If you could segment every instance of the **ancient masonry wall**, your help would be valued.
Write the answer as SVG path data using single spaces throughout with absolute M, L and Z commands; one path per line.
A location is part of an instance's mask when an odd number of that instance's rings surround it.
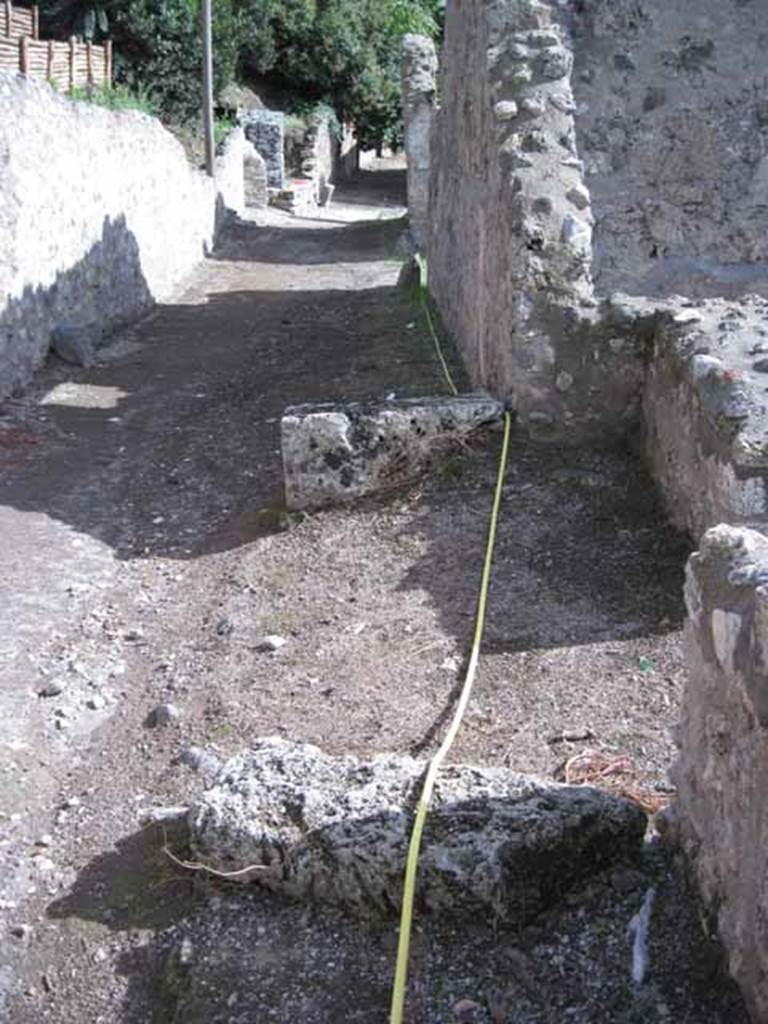
M 282 112 L 263 109 L 251 109 L 242 116 L 241 121 L 246 137 L 266 163 L 268 187 L 279 189 L 283 187 L 285 178 L 284 129 L 285 116 Z
M 729 3 L 727 19 L 716 0 L 701 0 L 695 10 L 657 0 L 471 0 L 448 3 L 440 109 L 432 141 L 430 283 L 447 329 L 458 344 L 474 383 L 514 402 L 521 422 L 534 434 L 566 439 L 621 432 L 637 421 L 645 351 L 623 344 L 619 353 L 600 315 L 599 299 L 615 288 L 633 294 L 738 294 L 763 288 L 768 204 L 768 119 L 761 56 L 767 36 L 757 4 Z
M 430 141 L 436 109 L 437 85 L 436 80 L 438 64 L 434 43 L 429 38 L 409 33 L 404 37 L 402 45 L 402 83 L 404 142 L 407 159 L 407 191 L 410 226 L 414 242 L 419 249 L 425 249 L 428 236 L 430 158 Z
M 155 119 L 133 112 L 118 113 L 62 97 L 45 83 L 0 72 L 0 398 L 26 383 L 45 358 L 54 325 L 86 326 L 100 333 L 139 314 L 154 302 L 170 295 L 182 276 L 191 270 L 213 243 L 218 218 L 225 208 L 242 205 L 243 136 L 231 138 L 216 163 L 220 186 L 190 166 L 181 145 Z
M 429 259 L 431 289 L 475 384 L 514 402 L 522 425 L 535 435 L 571 441 L 643 428 L 646 456 L 674 521 L 701 543 L 687 568 L 688 679 L 681 727 L 674 829 L 699 883 L 700 891 L 755 1021 L 768 1020 L 768 816 L 766 812 L 768 749 L 768 417 L 765 399 L 768 364 L 768 88 L 764 59 L 768 33 L 765 5 L 747 0 L 698 0 L 694 5 L 656 0 L 448 0 L 440 110 L 432 140 Z
M 692 557 L 687 568 L 686 597 L 688 616 L 686 635 L 689 680 L 679 733 L 681 755 L 674 778 L 679 792 L 672 827 L 694 871 L 714 928 L 719 931 L 728 954 L 730 970 L 742 989 L 754 1022 L 768 1020 L 768 817 L 765 813 L 768 773 L 768 538 L 752 530 L 718 526 L 705 535 L 699 552 Z

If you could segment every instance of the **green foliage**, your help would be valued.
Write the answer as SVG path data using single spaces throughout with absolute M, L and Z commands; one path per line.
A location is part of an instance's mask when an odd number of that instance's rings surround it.
M 232 118 L 224 117 L 217 117 L 214 121 L 214 140 L 217 147 L 222 143 L 232 130 L 236 127 L 236 123 Z
M 439 36 L 444 0 L 214 0 L 215 87 L 217 91 L 243 75 L 261 75 L 311 105 L 326 103 L 344 120 L 352 121 L 364 146 L 400 143 L 400 40 L 406 31 Z M 114 39 L 116 79 L 136 91 L 150 92 L 164 118 L 183 123 L 199 116 L 201 49 L 198 0 L 39 0 L 45 31 L 60 36 L 74 32 L 85 38 L 100 39 L 108 33 Z
M 114 110 L 135 110 L 151 115 L 156 115 L 158 111 L 157 104 L 150 94 L 144 90 L 133 91 L 123 85 L 118 84 L 111 87 L 102 87 L 96 88 L 80 87 L 75 89 L 69 94 L 72 99 L 84 102 L 90 102 Z

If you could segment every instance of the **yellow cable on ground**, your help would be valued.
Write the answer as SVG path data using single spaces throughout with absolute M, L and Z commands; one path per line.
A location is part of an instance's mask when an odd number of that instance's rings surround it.
M 446 359 L 430 312 L 427 287 L 427 265 L 425 260 L 422 256 L 417 254 L 415 258 L 419 271 L 420 278 L 419 287 L 420 298 L 430 333 L 434 343 L 435 349 L 450 391 L 455 396 L 459 395 L 459 391 L 452 376 Z
M 434 340 L 436 351 L 442 367 L 446 380 L 453 395 L 458 396 L 459 392 L 452 377 L 440 343 L 439 338 L 434 326 L 427 300 L 423 298 L 422 303 L 430 332 Z
M 477 668 L 484 627 L 490 578 L 503 484 L 508 457 L 511 428 L 511 414 L 505 411 L 503 442 L 489 529 L 472 647 L 467 671 L 457 706 L 449 728 L 438 751 L 429 763 L 417 809 L 407 857 L 396 967 L 391 1003 L 390 1024 L 403 1024 L 403 1019 L 417 870 L 424 827 L 438 772 L 456 737 L 468 704 Z M 436 337 L 436 342 L 442 359 L 442 354 Z

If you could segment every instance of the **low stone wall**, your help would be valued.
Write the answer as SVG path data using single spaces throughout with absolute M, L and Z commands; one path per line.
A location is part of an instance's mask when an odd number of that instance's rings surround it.
M 671 519 L 696 538 L 718 523 L 745 524 L 768 529 L 768 413 L 764 402 L 768 370 L 768 301 L 754 296 L 734 302 L 719 300 L 650 303 L 655 313 L 643 402 L 644 444 L 646 460 L 662 492 Z
M 232 138 L 216 162 L 221 194 L 214 181 L 190 167 L 182 147 L 155 119 L 133 112 L 112 112 L 90 104 L 72 102 L 42 82 L 2 73 L 0 77 L 0 301 L 0 398 L 26 383 L 47 354 L 52 329 L 59 324 L 86 325 L 100 333 L 139 314 L 154 302 L 170 295 L 181 277 L 191 270 L 213 244 L 219 214 L 227 205 L 236 206 L 242 202 L 243 137 Z
M 696 876 L 703 899 L 728 953 L 730 970 L 743 991 L 754 1022 L 768 1021 L 768 815 L 765 811 L 768 784 L 768 539 L 757 532 L 720 525 L 706 534 L 687 568 L 686 599 L 688 609 L 687 640 L 688 678 L 680 730 L 681 756 L 674 775 L 679 793 L 673 826 Z
M 407 162 L 407 189 L 410 226 L 414 241 L 419 249 L 425 249 L 429 230 L 430 141 L 436 108 L 438 62 L 434 43 L 427 37 L 407 33 L 403 38 L 402 49 L 402 85 L 404 140 Z

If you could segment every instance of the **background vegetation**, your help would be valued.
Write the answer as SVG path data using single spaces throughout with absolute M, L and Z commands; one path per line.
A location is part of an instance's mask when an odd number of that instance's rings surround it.
M 299 105 L 326 103 L 334 108 L 340 119 L 355 123 L 361 143 L 369 147 L 400 142 L 399 41 L 405 32 L 413 31 L 439 37 L 444 0 L 213 0 L 216 91 L 237 80 L 249 85 L 256 78 L 280 88 Z M 200 106 L 199 72 L 201 57 L 198 0 L 104 0 L 98 5 L 89 0 L 39 0 L 45 33 L 62 37 L 72 33 L 97 41 L 108 34 L 114 40 L 116 82 L 150 98 L 164 119 L 180 125 L 198 118 Z

